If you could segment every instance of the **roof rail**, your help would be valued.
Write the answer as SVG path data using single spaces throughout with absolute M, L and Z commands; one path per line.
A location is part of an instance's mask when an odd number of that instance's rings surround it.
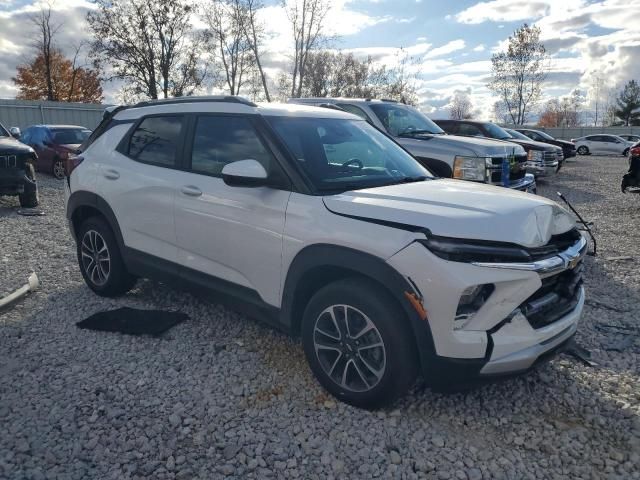
M 399 103 L 401 103 L 397 100 L 396 100 L 383 98 L 379 100 L 386 102 Z
M 223 103 L 237 103 L 246 105 L 252 107 L 257 107 L 257 104 L 254 103 L 243 97 L 227 95 L 215 95 L 213 96 L 190 96 L 153 100 L 142 101 L 132 106 L 132 108 L 180 103 L 218 102 Z

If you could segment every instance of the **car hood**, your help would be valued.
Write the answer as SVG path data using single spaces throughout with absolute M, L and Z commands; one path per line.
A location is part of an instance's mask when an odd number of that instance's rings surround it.
M 0 155 L 15 154 L 20 154 L 33 153 L 33 149 L 12 137 L 0 137 Z
M 464 156 L 465 150 L 473 152 L 477 156 L 500 156 L 507 154 L 512 154 L 511 149 L 515 147 L 519 150 L 517 146 L 511 143 L 482 137 L 470 137 L 446 134 L 432 135 L 418 135 L 414 137 L 399 137 L 404 145 L 409 145 L 413 144 L 418 147 L 427 142 L 432 142 L 442 146 L 446 146 L 453 151 L 457 151 Z M 521 152 L 516 151 L 516 154 L 521 154 L 525 152 Z
M 555 141 L 557 145 L 566 147 L 571 148 L 575 148 L 575 144 L 572 142 L 567 141 L 558 139 L 553 140 Z
M 555 151 L 558 147 L 551 145 L 547 143 L 538 142 L 533 140 L 527 140 L 516 138 L 507 140 L 510 142 L 516 143 L 522 146 L 528 151 L 530 150 L 545 151 Z
M 341 194 L 324 197 L 325 206 L 334 213 L 371 221 L 428 229 L 434 235 L 458 238 L 515 243 L 525 247 L 535 247 L 545 245 L 552 235 L 566 232 L 575 226 L 575 222 L 568 212 L 552 201 L 538 196 L 510 190 L 505 188 L 457 180 L 439 179 L 415 183 L 394 185 L 346 192 Z

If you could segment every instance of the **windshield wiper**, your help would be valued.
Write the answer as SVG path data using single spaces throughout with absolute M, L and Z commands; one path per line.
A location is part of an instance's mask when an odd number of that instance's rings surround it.
M 406 136 L 411 136 L 425 134 L 436 134 L 440 132 L 434 132 L 430 130 L 422 129 L 408 129 L 398 134 L 399 137 Z
M 399 179 L 394 183 L 414 183 L 424 181 L 428 179 L 429 179 L 429 177 L 422 175 L 424 176 L 410 176 L 400 179 Z

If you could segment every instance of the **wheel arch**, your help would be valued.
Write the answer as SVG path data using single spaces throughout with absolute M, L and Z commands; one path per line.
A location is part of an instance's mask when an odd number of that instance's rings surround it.
M 298 253 L 289 267 L 282 294 L 281 320 L 288 331 L 295 336 L 299 335 L 303 313 L 313 294 L 328 283 L 349 277 L 357 276 L 364 277 L 374 282 L 387 291 L 404 313 L 404 320 L 409 322 L 409 327 L 416 343 L 416 347 L 423 365 L 436 354 L 428 321 L 420 317 L 418 313 L 407 298 L 406 293 L 419 295 L 409 281 L 382 259 L 374 255 L 346 247 L 324 244 L 317 244 L 305 248 Z
M 75 239 L 79 227 L 84 220 L 93 216 L 98 216 L 102 218 L 107 222 L 114 234 L 121 252 L 124 247 L 124 243 L 121 231 L 115 215 L 112 209 L 104 199 L 95 193 L 86 191 L 78 191 L 71 194 L 67 202 L 67 207 L 66 214 L 74 237 Z

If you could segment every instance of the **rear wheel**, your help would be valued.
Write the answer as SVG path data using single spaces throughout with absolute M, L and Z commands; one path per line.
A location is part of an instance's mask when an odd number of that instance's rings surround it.
M 415 380 L 419 368 L 415 347 L 404 312 L 384 289 L 372 281 L 362 278 L 350 278 L 335 282 L 323 288 L 313 296 L 304 313 L 302 329 L 302 341 L 306 357 L 314 374 L 321 384 L 333 395 L 344 402 L 363 408 L 374 408 L 390 404 L 399 396 L 405 393 Z
M 91 217 L 83 222 L 78 231 L 77 244 L 77 256 L 82 275 L 89 288 L 99 295 L 107 297 L 119 296 L 129 291 L 136 282 L 136 278 L 127 271 L 114 235 L 108 224 L 102 219 L 98 217 Z
M 622 155 L 626 157 L 629 153 L 629 150 L 631 149 L 627 148 L 623 151 Z
M 58 179 L 64 179 L 65 177 L 65 170 L 63 161 L 60 159 L 56 158 L 54 161 L 52 168 L 52 172 L 54 176 Z
M 23 193 L 19 195 L 19 202 L 21 207 L 26 208 L 33 208 L 39 206 L 39 197 L 36 180 L 34 168 L 32 164 L 27 164 L 26 169 L 26 176 L 32 181 L 25 184 Z
M 580 146 L 577 150 L 577 153 L 581 155 L 586 155 L 590 152 L 589 151 L 588 147 L 584 146 Z

